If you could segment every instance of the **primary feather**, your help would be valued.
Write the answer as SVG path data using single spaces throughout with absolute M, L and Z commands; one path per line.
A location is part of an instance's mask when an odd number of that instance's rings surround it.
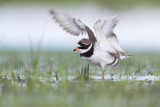
M 79 20 L 81 19 L 78 19 L 74 18 L 69 15 L 58 10 L 50 10 L 50 14 L 54 16 L 53 17 L 57 23 L 59 23 L 60 26 L 66 31 L 73 35 L 78 36 L 81 34 L 84 34 L 86 32 L 85 25 Z

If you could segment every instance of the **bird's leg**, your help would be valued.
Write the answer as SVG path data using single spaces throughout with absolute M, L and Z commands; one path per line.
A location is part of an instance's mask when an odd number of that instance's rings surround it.
M 89 74 L 90 62 L 88 63 L 88 67 L 86 68 L 85 77 L 88 78 L 89 78 Z
M 102 79 L 104 79 L 104 72 L 102 68 L 101 69 L 102 75 Z
M 89 61 L 87 69 L 87 74 L 89 75 L 90 63 Z

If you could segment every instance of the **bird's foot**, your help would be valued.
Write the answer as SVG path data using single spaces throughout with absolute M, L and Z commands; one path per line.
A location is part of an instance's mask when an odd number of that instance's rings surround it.
M 104 72 L 101 68 L 102 75 L 102 79 L 104 79 L 104 75 L 105 77 Z

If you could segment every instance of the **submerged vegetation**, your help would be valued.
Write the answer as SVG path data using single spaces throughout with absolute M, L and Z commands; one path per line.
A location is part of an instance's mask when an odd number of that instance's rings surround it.
M 15 52 L 1 51 L 0 54 L 0 107 L 17 107 L 21 106 L 26 107 L 30 106 L 30 107 L 34 106 L 42 107 L 46 106 L 59 107 L 98 107 L 96 106 L 102 107 L 106 106 L 111 107 L 158 107 L 160 106 L 159 97 L 160 99 L 160 71 L 159 73 L 160 65 L 160 54 L 156 53 L 141 53 L 137 54 L 135 53 L 133 58 L 122 60 L 116 68 L 110 68 L 105 70 L 106 78 L 103 80 L 101 80 L 101 73 L 98 67 L 91 65 L 89 71 L 89 76 L 87 70 L 87 62 L 82 60 L 77 53 L 77 54 L 69 52 L 40 52 L 36 53 L 32 52 Z M 142 77 L 147 76 L 146 80 Z M 142 78 L 143 80 L 137 79 L 138 78 Z

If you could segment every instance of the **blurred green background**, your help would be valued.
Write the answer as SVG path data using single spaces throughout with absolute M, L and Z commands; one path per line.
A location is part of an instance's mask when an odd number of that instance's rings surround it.
M 1 3 L 6 2 L 25 2 L 23 3 L 28 2 L 37 2 L 50 3 L 54 3 L 64 5 L 72 5 L 75 4 L 73 5 L 77 4 L 78 5 L 86 3 L 97 4 L 98 4 L 105 7 L 106 6 L 112 8 L 128 8 L 136 6 L 160 6 L 160 0 L 0 0 Z

